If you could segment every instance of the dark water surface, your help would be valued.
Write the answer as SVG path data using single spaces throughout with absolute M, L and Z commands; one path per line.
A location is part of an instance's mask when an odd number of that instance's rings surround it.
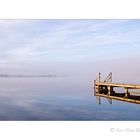
M 111 106 L 105 98 L 101 98 L 101 105 L 98 105 L 96 98 L 93 96 L 92 85 L 92 80 L 90 81 L 86 79 L 78 77 L 74 78 L 75 77 L 58 77 L 46 78 L 48 77 L 42 78 L 1 78 L 0 81 L 0 120 L 140 120 L 140 105 L 138 104 L 127 103 L 125 102 L 113 100 L 113 104 Z

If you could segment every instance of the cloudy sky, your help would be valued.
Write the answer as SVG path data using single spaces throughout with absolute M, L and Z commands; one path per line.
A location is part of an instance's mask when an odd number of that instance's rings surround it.
M 140 38 L 140 20 L 97 20 L 92 20 L 0 20 L 0 73 L 8 73 L 10 74 L 15 73 L 22 74 L 20 73 L 41 74 L 58 74 L 62 75 L 79 74 L 77 73 L 86 74 L 96 73 L 99 71 L 106 73 L 112 71 L 118 73 L 130 75 L 133 73 L 135 78 L 139 74 L 140 66 L 139 68 Z

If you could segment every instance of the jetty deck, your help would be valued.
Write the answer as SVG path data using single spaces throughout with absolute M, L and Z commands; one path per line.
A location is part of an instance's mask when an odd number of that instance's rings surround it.
M 108 99 L 108 100 L 112 105 L 112 99 L 128 102 L 140 104 L 140 92 L 136 92 L 132 91 L 133 89 L 137 89 L 140 90 L 140 85 L 136 84 L 130 84 L 116 83 L 112 83 L 112 73 L 109 74 L 106 79 L 102 82 L 100 80 L 100 74 L 101 76 L 100 72 L 96 80 L 93 81 L 94 92 L 94 96 L 96 96 L 98 100 L 98 103 L 101 104 L 101 98 L 99 97 L 104 97 Z M 115 91 L 116 86 L 118 88 L 123 88 L 125 92 L 119 93 Z M 131 90 L 130 92 L 129 89 L 131 89 Z

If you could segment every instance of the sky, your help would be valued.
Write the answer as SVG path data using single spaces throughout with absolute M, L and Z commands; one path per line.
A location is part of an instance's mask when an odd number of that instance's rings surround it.
M 115 81 L 119 80 L 121 77 L 127 80 L 132 80 L 137 83 L 140 69 L 139 62 L 140 54 L 139 56 L 140 48 L 140 20 L 97 20 L 93 19 L 87 20 L 68 20 L 64 19 L 58 20 L 49 20 L 0 20 L 0 73 L 15 74 L 42 74 L 69 75 L 81 75 L 94 78 L 94 77 L 99 71 L 105 75 L 112 71 L 115 76 L 116 74 Z

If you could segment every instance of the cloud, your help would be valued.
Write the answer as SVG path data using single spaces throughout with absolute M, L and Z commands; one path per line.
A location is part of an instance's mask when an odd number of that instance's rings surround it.
M 25 64 L 33 64 L 57 61 L 72 61 L 81 60 L 87 58 L 99 59 L 97 54 L 100 50 L 104 49 L 104 53 L 108 54 L 108 46 L 110 50 L 116 50 L 120 49 L 120 46 L 126 46 L 127 48 L 131 48 L 130 44 L 135 44 L 136 46 L 139 42 L 140 31 L 139 28 L 139 20 L 80 20 L 0 20 L 0 28 L 1 32 L 0 35 L 1 39 L 0 44 L 0 50 L 2 53 L 0 57 L 2 66 L 4 66 L 2 63 L 9 65 L 10 64 L 16 65 Z M 110 55 L 110 58 L 114 56 Z M 119 46 L 116 48 L 117 44 Z

